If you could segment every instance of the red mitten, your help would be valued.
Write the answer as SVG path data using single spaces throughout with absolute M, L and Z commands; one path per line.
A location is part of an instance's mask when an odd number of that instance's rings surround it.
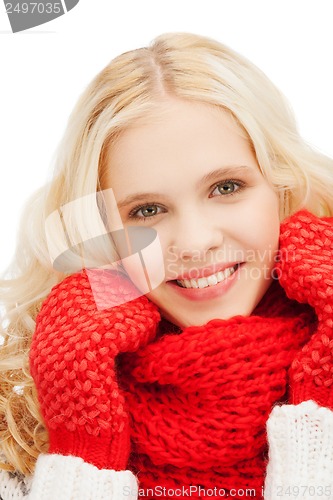
M 122 470 L 126 468 L 130 449 L 129 422 L 124 396 L 117 383 L 116 362 L 117 353 L 134 351 L 153 340 L 160 317 L 156 307 L 144 296 L 128 302 L 125 297 L 130 297 L 134 287 L 125 277 L 121 278 L 112 271 L 96 270 L 94 274 L 94 290 L 99 285 L 99 292 L 124 296 L 123 304 L 103 310 L 97 309 L 91 287 L 85 271 L 68 277 L 61 283 L 55 286 L 43 304 L 36 321 L 36 328 L 31 345 L 30 360 L 31 373 L 36 385 L 42 414 L 49 433 L 49 453 L 78 456 L 99 468 Z
M 277 266 L 279 280 L 289 297 L 303 303 L 307 303 L 314 308 L 318 318 L 318 324 L 317 329 L 309 341 L 298 354 L 292 364 L 290 371 L 291 403 L 296 404 L 306 400 L 315 400 L 319 405 L 330 407 L 333 411 L 333 219 L 325 218 L 321 219 L 302 209 L 281 224 L 280 247 L 280 260 Z

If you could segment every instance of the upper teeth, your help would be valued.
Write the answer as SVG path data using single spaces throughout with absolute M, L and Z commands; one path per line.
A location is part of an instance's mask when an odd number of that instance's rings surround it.
M 197 279 L 193 279 L 177 280 L 178 285 L 187 288 L 202 288 L 210 286 L 213 286 L 229 277 L 229 276 L 235 272 L 237 265 L 226 269 L 222 273 L 221 271 L 206 277 Z

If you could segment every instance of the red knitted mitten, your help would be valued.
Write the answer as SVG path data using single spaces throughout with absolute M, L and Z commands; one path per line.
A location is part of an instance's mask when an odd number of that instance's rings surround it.
M 50 453 L 78 456 L 99 468 L 122 470 L 126 468 L 130 449 L 129 422 L 124 396 L 117 383 L 116 362 L 115 358 L 119 352 L 133 352 L 153 339 L 160 316 L 155 306 L 145 296 L 126 302 L 134 287 L 125 277 L 121 278 L 112 271 L 96 270 L 94 277 L 94 292 L 96 286 L 101 287 L 98 291 L 125 297 L 122 304 L 109 309 L 97 310 L 89 280 L 85 271 L 68 277 L 61 283 L 55 286 L 43 304 L 36 321 L 36 328 L 31 345 L 30 360 L 31 373 L 36 385 L 42 414 L 49 433 Z
M 298 354 L 292 364 L 290 371 L 291 403 L 296 404 L 306 400 L 315 400 L 319 405 L 330 407 L 333 411 L 333 219 L 324 218 L 320 219 L 306 211 L 302 210 L 285 221 L 281 226 L 280 245 L 281 259 L 277 266 L 278 275 L 281 284 L 289 297 L 303 303 L 307 303 L 315 309 L 318 319 L 317 329 L 309 341 Z

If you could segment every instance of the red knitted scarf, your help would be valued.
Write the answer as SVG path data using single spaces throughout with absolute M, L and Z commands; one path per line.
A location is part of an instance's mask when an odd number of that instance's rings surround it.
M 129 466 L 138 476 L 142 496 L 148 498 L 187 498 L 192 484 L 191 498 L 221 498 L 221 490 L 232 491 L 234 498 L 244 498 L 245 493 L 235 497 L 235 489 L 256 489 L 256 498 L 262 498 L 262 489 L 267 461 L 267 449 L 265 425 L 274 404 L 288 400 L 288 369 L 296 353 L 309 338 L 315 327 L 316 319 L 311 308 L 287 299 L 279 283 L 275 281 L 251 317 L 238 316 L 228 320 L 213 320 L 201 327 L 190 327 L 181 333 L 167 333 L 162 329 L 155 341 L 134 354 L 126 354 L 120 360 L 123 386 L 125 387 L 132 420 L 133 451 Z

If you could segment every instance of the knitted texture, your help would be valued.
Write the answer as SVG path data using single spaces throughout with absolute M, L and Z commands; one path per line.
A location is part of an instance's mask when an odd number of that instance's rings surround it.
M 123 304 L 113 308 L 104 310 L 97 310 L 90 284 L 85 272 L 72 275 L 53 288 L 50 294 L 43 304 L 36 321 L 36 329 L 33 337 L 30 354 L 30 368 L 37 388 L 41 410 L 49 435 L 50 446 L 48 452 L 77 456 L 100 468 L 119 470 L 126 469 L 130 445 L 128 417 L 124 396 L 118 385 L 116 370 L 116 356 L 121 352 L 134 351 L 154 338 L 156 327 L 160 317 L 155 306 L 144 296 L 126 303 L 126 297 L 130 297 L 134 287 L 129 281 L 110 271 L 95 270 L 94 293 L 123 296 Z
M 18 472 L 14 474 L 4 470 L 0 469 L 0 500 L 27 500 L 31 488 L 32 478 L 31 476 L 24 476 Z
M 28 499 L 31 500 L 133 500 L 137 498 L 137 481 L 134 475 L 129 471 L 100 470 L 90 464 L 86 463 L 79 457 L 64 457 L 57 455 L 41 455 L 38 460 L 33 483 Z
M 172 489 L 200 485 L 207 489 L 216 487 L 228 490 L 235 488 L 255 488 L 257 498 L 261 498 L 261 488 L 263 484 L 267 449 L 265 426 L 269 413 L 275 403 L 287 400 L 287 374 L 291 361 L 304 343 L 308 341 L 316 324 L 313 312 L 309 307 L 288 300 L 279 284 L 275 282 L 252 317 L 235 317 L 228 320 L 213 320 L 203 326 L 188 327 L 180 335 L 164 334 L 135 354 L 123 356 L 121 362 L 122 381 L 127 388 L 127 398 L 131 409 L 133 450 L 129 467 L 138 474 L 140 488 L 154 488 L 158 484 Z M 202 498 L 198 495 L 192 494 L 192 498 Z
M 292 364 L 290 372 L 291 382 L 291 403 L 297 404 L 305 400 L 314 400 L 320 405 L 333 409 L 333 250 L 333 219 L 319 219 L 306 211 L 301 211 L 286 221 L 281 228 L 281 259 L 277 267 L 280 277 L 280 281 L 289 297 L 303 303 L 308 303 L 314 308 L 318 317 L 318 329 L 311 339 L 298 354 Z
M 288 499 L 295 497 L 307 499 L 313 498 L 320 499 L 333 499 L 333 412 L 326 408 L 320 407 L 313 401 L 305 401 L 298 405 L 289 405 L 277 406 L 273 409 L 267 424 L 267 430 L 269 442 L 269 459 L 265 484 L 265 500 Z
M 260 499 L 267 458 L 265 424 L 272 407 L 279 402 L 298 402 L 312 398 L 323 406 L 331 406 L 333 389 L 331 385 L 332 363 L 332 246 L 333 236 L 331 221 L 322 220 L 303 211 L 294 215 L 282 225 L 280 242 L 281 258 L 277 270 L 280 282 L 294 302 L 288 300 L 279 283 L 274 283 L 250 318 L 236 317 L 226 320 L 214 320 L 203 326 L 186 328 L 180 335 L 163 333 L 154 342 L 130 356 L 126 356 L 126 367 L 132 366 L 131 372 L 121 370 L 128 390 L 127 397 L 131 408 L 133 447 L 131 467 L 139 473 L 140 485 L 151 487 L 161 483 L 169 487 L 195 484 L 211 488 L 255 488 Z
M 74 285 L 74 306 L 67 301 L 67 292 L 71 296 L 72 286 L 66 286 L 64 295 L 60 284 L 45 311 L 45 325 L 37 327 L 32 349 L 32 368 L 47 426 L 50 430 L 51 451 L 76 454 L 96 465 L 96 458 L 91 456 L 90 449 L 103 449 L 103 458 L 97 461 L 114 468 L 114 461 L 125 463 L 128 451 L 128 416 L 126 404 L 130 413 L 132 449 L 128 468 L 138 475 L 140 488 L 200 486 L 204 488 L 255 488 L 257 498 L 261 498 L 267 460 L 266 422 L 274 404 L 313 399 L 323 406 L 331 406 L 333 388 L 330 383 L 332 343 L 332 227 L 329 221 L 321 220 L 303 211 L 295 215 L 281 226 L 281 259 L 277 267 L 279 282 L 274 282 L 250 318 L 238 316 L 227 320 L 213 320 L 202 326 L 189 327 L 182 331 L 168 331 L 168 325 L 163 321 L 155 338 L 154 333 L 158 319 L 156 309 L 142 298 L 137 300 L 140 327 L 134 329 L 141 341 L 128 345 L 128 335 L 119 335 L 132 313 L 121 310 L 122 316 L 115 319 L 115 308 L 111 312 L 111 330 L 104 320 L 107 311 L 97 312 L 89 300 L 87 309 L 81 303 L 89 287 L 86 278 L 78 293 Z M 98 324 L 89 330 L 90 306 Z M 119 352 L 117 371 L 122 391 L 118 388 L 114 359 Z M 127 451 L 120 462 L 118 456 L 122 447 Z M 152 494 L 145 497 L 152 499 L 161 496 Z M 98 381 L 90 376 L 97 371 Z M 191 498 L 206 498 L 198 493 Z M 130 304 L 121 305 L 128 311 Z M 117 342 L 123 340 L 121 350 Z M 91 358 L 90 352 L 98 353 Z
M 128 500 L 136 500 L 138 488 L 136 477 L 129 471 L 100 470 L 91 464 L 84 462 L 82 458 L 50 454 L 46 455 L 41 454 L 38 458 L 33 476 L 24 476 L 18 473 L 13 474 L 0 469 L 0 500 Z

